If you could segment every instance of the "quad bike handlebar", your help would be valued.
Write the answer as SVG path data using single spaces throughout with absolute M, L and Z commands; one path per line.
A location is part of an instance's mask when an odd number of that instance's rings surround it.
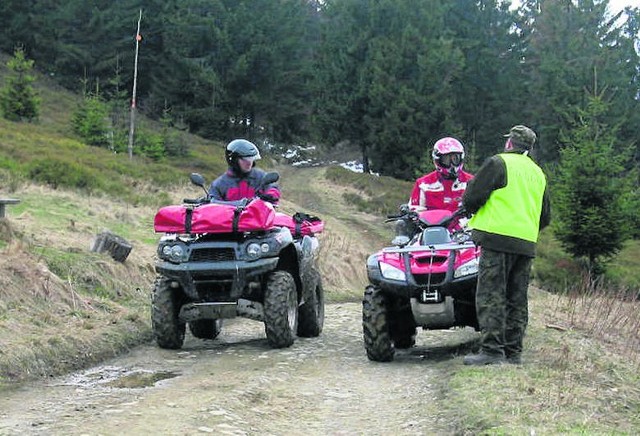
M 440 227 L 447 227 L 455 220 L 462 217 L 469 217 L 470 215 L 463 206 L 452 213 L 452 215 L 448 216 L 436 223 L 430 223 L 420 218 L 419 213 L 406 204 L 400 206 L 400 214 L 387 215 L 387 219 L 383 222 L 392 222 L 398 220 L 403 220 L 412 222 L 422 228 L 433 227 L 439 226 Z

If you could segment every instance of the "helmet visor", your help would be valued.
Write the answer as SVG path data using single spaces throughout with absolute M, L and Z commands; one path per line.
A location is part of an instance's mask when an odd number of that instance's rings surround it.
M 242 156 L 239 158 L 248 162 L 253 162 L 261 157 L 259 155 L 256 155 L 252 156 Z
M 462 161 L 462 157 L 461 153 L 448 153 L 448 154 L 441 155 L 439 159 L 440 165 L 446 168 L 450 168 L 452 166 L 456 166 L 460 165 Z

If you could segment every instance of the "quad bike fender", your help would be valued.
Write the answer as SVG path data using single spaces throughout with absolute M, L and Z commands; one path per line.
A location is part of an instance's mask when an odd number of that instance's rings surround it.
M 318 255 L 318 240 L 314 237 L 305 235 L 296 245 L 296 250 L 298 255 L 299 265 L 299 273 L 301 289 L 300 303 L 303 303 L 314 298 L 316 289 L 320 281 L 320 276 L 319 269 L 317 265 Z
M 313 296 L 320 280 L 319 270 L 317 265 L 318 253 L 318 242 L 316 237 L 306 235 L 299 239 L 295 239 L 292 244 L 281 251 L 277 269 L 285 270 L 290 272 L 294 278 L 297 290 L 300 305 Z

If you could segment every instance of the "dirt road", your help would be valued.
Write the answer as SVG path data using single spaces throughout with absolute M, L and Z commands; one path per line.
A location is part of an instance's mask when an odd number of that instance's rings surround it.
M 416 348 L 398 353 L 395 361 L 387 364 L 373 363 L 366 359 L 362 344 L 360 303 L 327 305 L 324 331 L 319 338 L 298 339 L 292 348 L 273 350 L 268 347 L 262 324 L 251 320 L 235 319 L 227 322 L 220 337 L 213 341 L 201 341 L 188 336 L 184 348 L 178 351 L 162 350 L 151 344 L 137 348 L 126 355 L 94 368 L 44 382 L 25 385 L 3 392 L 0 398 L 0 435 L 94 435 L 139 434 L 185 435 L 206 433 L 236 435 L 326 435 L 449 434 L 451 429 L 446 419 L 438 415 L 434 402 L 446 376 L 462 359 L 452 356 L 467 349 L 476 336 L 468 330 L 419 332 Z

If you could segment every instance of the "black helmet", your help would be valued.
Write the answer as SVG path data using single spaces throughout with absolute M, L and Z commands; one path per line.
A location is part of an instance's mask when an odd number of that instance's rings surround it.
M 254 161 L 261 158 L 259 151 L 255 144 L 245 139 L 235 139 L 226 146 L 225 157 L 228 164 L 234 171 L 239 172 L 238 159 L 250 159 Z

